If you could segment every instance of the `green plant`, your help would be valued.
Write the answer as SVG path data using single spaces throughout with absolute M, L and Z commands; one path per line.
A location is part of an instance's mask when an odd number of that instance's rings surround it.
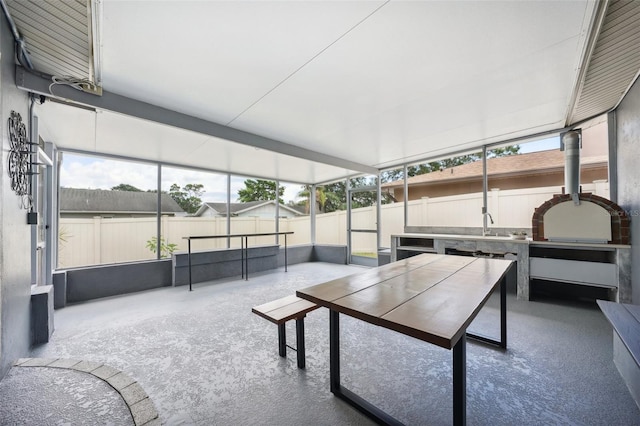
M 153 237 L 147 241 L 146 247 L 153 253 L 157 253 L 159 247 L 160 253 L 160 258 L 165 258 L 171 256 L 176 249 L 178 248 L 177 244 L 165 242 L 164 238 L 160 238 L 159 245 L 157 237 Z

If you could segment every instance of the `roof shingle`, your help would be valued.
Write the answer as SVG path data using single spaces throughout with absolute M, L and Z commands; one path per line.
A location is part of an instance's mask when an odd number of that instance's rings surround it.
M 519 154 L 487 159 L 487 165 L 488 173 L 494 176 L 499 175 L 519 175 L 542 174 L 553 169 L 563 168 L 565 159 L 562 151 L 556 149 L 523 154 Z M 407 179 L 409 185 L 469 179 L 481 177 L 483 173 L 482 160 L 433 172 L 427 173 L 411 177 Z M 581 157 L 581 165 L 594 165 L 607 164 L 607 156 Z M 382 187 L 392 187 L 403 185 L 403 180 L 383 184 Z
M 94 189 L 60 188 L 59 198 L 60 208 L 60 212 L 90 213 L 157 213 L 157 193 L 149 192 L 121 191 Z M 162 193 L 161 196 L 161 213 L 184 213 L 184 211 L 169 194 Z

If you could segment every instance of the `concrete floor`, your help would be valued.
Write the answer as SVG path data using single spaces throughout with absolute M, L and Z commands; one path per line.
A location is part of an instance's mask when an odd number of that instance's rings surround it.
M 306 316 L 307 370 L 298 370 L 293 351 L 285 360 L 277 355 L 277 326 L 251 313 L 251 307 L 290 294 L 300 288 L 363 270 L 359 267 L 318 263 L 308 263 L 250 277 L 248 282 L 237 279 L 198 284 L 191 293 L 185 287 L 167 288 L 69 306 L 55 312 L 55 331 L 51 342 L 33 349 L 31 357 L 76 359 L 106 364 L 127 374 L 142 386 L 156 406 L 162 425 L 367 425 L 371 422 L 349 406 L 333 397 L 329 390 L 328 310 L 319 309 Z M 512 293 L 509 297 L 509 347 L 506 352 L 469 341 L 467 349 L 467 419 L 469 425 L 537 425 L 541 424 L 594 425 L 640 425 L 640 413 L 612 361 L 612 329 L 595 304 L 562 301 L 518 302 Z M 451 424 L 451 352 L 347 317 L 342 316 L 342 374 L 343 384 L 409 425 Z M 47 384 L 20 379 L 25 368 L 14 367 L 0 385 L 0 419 L 17 410 L 28 410 L 15 401 L 34 406 L 38 398 L 34 395 L 60 395 L 53 390 L 66 387 L 65 379 L 46 379 Z M 498 334 L 497 300 L 491 299 L 472 326 L 473 331 Z M 9 404 L 6 398 L 18 389 L 26 393 Z M 63 424 L 52 418 L 22 424 Z M 294 344 L 294 324 L 288 324 L 288 336 Z

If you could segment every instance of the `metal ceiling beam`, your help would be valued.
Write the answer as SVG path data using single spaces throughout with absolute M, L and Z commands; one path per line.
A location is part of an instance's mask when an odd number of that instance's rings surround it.
M 29 72 L 17 64 L 16 69 L 16 85 L 20 89 L 46 96 L 59 98 L 82 105 L 110 111 L 171 126 L 203 134 L 241 144 L 281 154 L 368 174 L 378 174 L 377 168 L 321 153 L 266 137 L 233 128 L 147 103 L 103 90 L 102 96 L 97 96 L 83 92 L 65 85 L 53 85 L 55 94 L 50 92 L 51 80 L 42 77 Z

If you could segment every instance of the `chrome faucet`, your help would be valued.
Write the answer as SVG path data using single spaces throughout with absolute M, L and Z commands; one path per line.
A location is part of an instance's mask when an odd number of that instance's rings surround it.
M 482 235 L 485 236 L 489 235 L 489 228 L 487 222 L 487 216 L 489 219 L 491 224 L 493 225 L 494 221 L 491 215 L 487 210 L 486 212 L 486 208 L 483 208 L 483 228 Z

